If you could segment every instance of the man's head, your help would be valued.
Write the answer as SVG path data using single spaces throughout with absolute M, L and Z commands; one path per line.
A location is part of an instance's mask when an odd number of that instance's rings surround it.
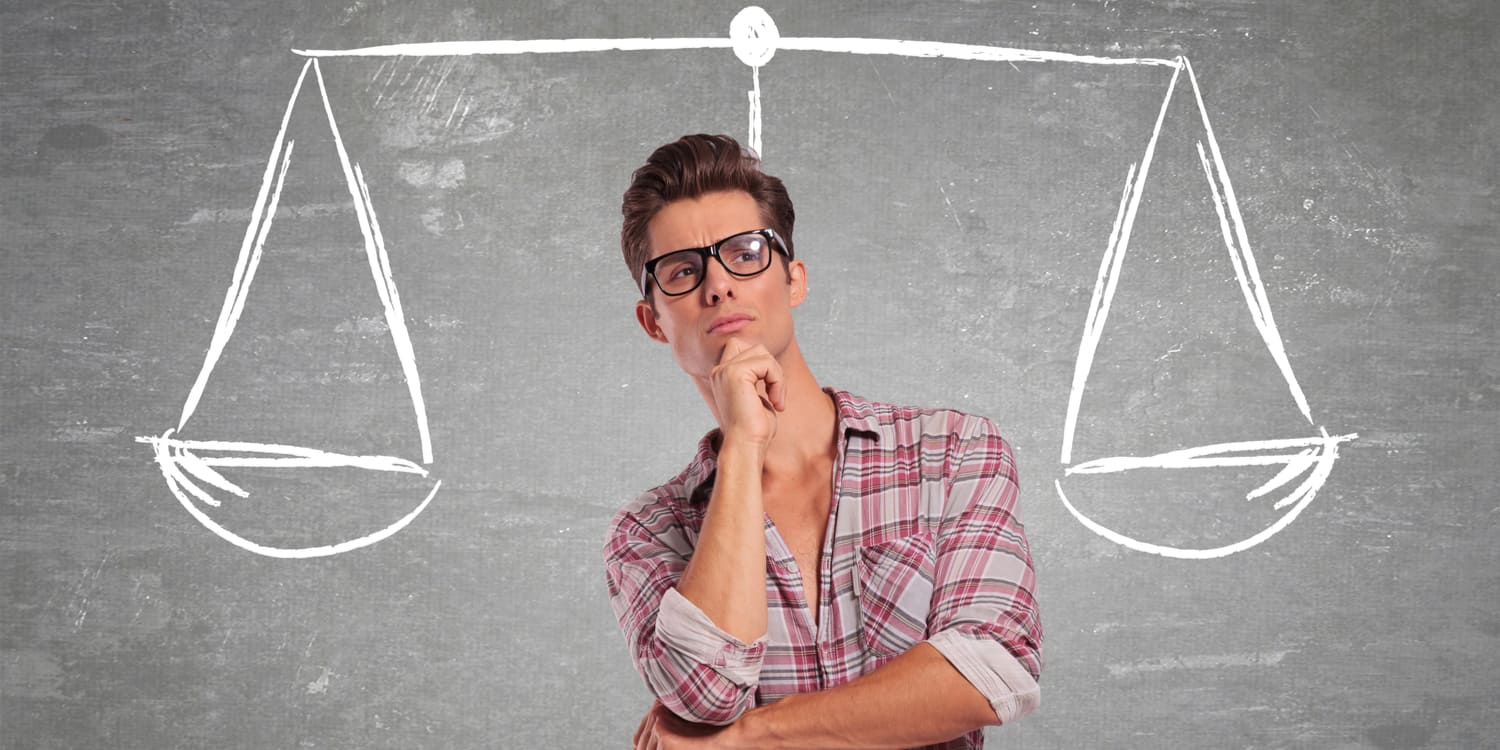
M 622 202 L 621 246 L 624 259 L 637 286 L 644 289 L 643 276 L 645 264 L 654 256 L 649 237 L 649 223 L 666 205 L 680 200 L 698 198 L 710 192 L 741 191 L 750 195 L 758 206 L 764 227 L 774 230 L 789 258 L 794 257 L 792 235 L 795 216 L 793 206 L 781 179 L 762 173 L 760 158 L 728 135 L 686 135 L 653 151 L 644 166 L 635 170 Z
M 623 206 L 622 250 L 644 296 L 636 304 L 636 319 L 650 338 L 670 345 L 681 369 L 696 379 L 706 378 L 732 339 L 764 347 L 773 357 L 798 357 L 791 311 L 806 298 L 806 268 L 791 256 L 792 205 L 780 180 L 761 173 L 759 159 L 727 136 L 687 136 L 654 151 L 647 164 L 635 172 Z M 784 273 L 769 270 L 771 265 L 780 265 Z M 655 266 L 655 274 L 645 273 L 648 264 Z

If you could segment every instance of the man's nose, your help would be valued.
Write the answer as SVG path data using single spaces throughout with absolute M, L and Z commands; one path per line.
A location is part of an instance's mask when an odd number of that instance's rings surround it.
M 701 288 L 706 304 L 715 304 L 725 299 L 734 297 L 734 286 L 738 279 L 731 275 L 721 261 L 716 258 L 708 258 L 704 268 L 704 278 Z

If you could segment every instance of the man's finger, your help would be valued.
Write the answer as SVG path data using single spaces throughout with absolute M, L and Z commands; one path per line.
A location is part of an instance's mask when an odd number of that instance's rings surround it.
M 769 364 L 761 377 L 765 385 L 765 393 L 770 403 L 776 411 L 785 411 L 785 403 L 784 375 L 780 365 L 774 358 L 770 358 Z
M 642 731 L 635 744 L 635 750 L 650 750 L 658 746 L 655 729 L 655 717 L 653 712 L 647 719 Z
M 769 376 L 766 379 L 766 395 L 772 407 L 777 411 L 785 411 L 785 390 L 780 379 L 772 380 Z
M 656 718 L 656 709 L 659 704 L 658 702 L 654 702 L 643 717 L 636 730 L 632 738 L 632 742 L 636 750 L 640 750 L 646 746 L 645 742 L 652 732 L 651 730 Z

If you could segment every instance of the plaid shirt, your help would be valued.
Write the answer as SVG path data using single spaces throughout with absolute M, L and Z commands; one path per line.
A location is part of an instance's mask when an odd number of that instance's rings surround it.
M 750 707 L 773 702 L 789 694 L 822 690 L 853 681 L 924 640 L 937 649 L 989 700 L 1003 724 L 1024 716 L 1038 705 L 1042 631 L 1033 595 L 1034 573 L 1021 522 L 1014 516 L 1018 484 L 1011 450 L 990 420 L 947 410 L 922 410 L 869 402 L 841 391 L 828 390 L 836 402 L 840 433 L 829 524 L 821 557 L 819 615 L 814 626 L 794 558 L 769 518 L 766 522 L 768 633 L 748 644 L 723 631 L 674 588 L 696 546 L 712 490 L 716 465 L 715 431 L 704 437 L 691 464 L 674 479 L 640 496 L 615 516 L 604 550 L 610 599 L 637 667 L 652 692 L 671 710 L 689 720 L 726 725 Z M 935 748 L 980 748 L 984 742 L 980 729 Z

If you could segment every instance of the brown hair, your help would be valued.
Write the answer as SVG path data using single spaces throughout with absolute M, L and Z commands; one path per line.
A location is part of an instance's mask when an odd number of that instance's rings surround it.
M 761 171 L 761 160 L 753 151 L 743 147 L 731 136 L 698 134 L 686 136 L 656 149 L 644 165 L 633 172 L 630 185 L 622 198 L 621 253 L 638 288 L 644 268 L 651 255 L 647 233 L 648 224 L 657 212 L 673 201 L 696 198 L 706 193 L 727 190 L 739 190 L 750 194 L 760 208 L 763 218 L 783 242 L 788 258 L 793 257 L 792 233 L 795 216 L 793 206 L 782 181 Z

